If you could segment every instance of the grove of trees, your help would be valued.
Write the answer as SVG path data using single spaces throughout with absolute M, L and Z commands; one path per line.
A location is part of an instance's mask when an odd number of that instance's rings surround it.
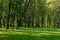
M 32 28 L 37 27 L 42 28 L 40 27 L 49 28 L 60 28 L 60 0 L 0 0 L 0 28 L 2 28 L 3 27 L 8 29 L 9 28 L 17 28 L 18 29 L 20 27 L 34 27 Z

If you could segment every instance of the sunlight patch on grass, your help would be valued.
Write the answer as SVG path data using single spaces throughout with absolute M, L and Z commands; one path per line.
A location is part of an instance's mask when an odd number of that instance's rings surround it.
M 36 28 L 32 29 L 34 28 L 31 29 L 27 28 L 24 29 L 19 29 L 21 30 L 17 29 L 19 30 L 12 29 L 4 30 L 0 31 L 0 36 L 1 38 L 5 38 L 6 40 L 50 40 L 50 38 L 53 40 L 59 40 L 60 38 L 59 39 L 60 35 L 60 31 L 58 30 L 59 31 L 54 31 L 58 29 L 44 29 L 40 28 L 42 29 Z M 54 37 L 56 38 L 53 38 Z M 18 39 L 16 39 L 16 38 L 17 38 Z
M 0 34 L 2 33 L 1 31 Z
M 9 30 L 2 29 L 2 31 L 0 31 L 0 34 L 15 34 L 24 35 L 22 34 L 27 35 L 35 36 L 48 35 L 60 35 L 60 30 L 59 32 L 60 29 L 56 29 L 50 28 L 51 29 L 47 28 L 24 28 L 20 29 L 17 29 L 19 30 L 13 29 L 7 29 Z M 55 31 L 56 30 L 58 31 Z

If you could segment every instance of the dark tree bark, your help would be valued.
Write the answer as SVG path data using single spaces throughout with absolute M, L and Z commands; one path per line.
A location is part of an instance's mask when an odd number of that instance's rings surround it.
M 0 28 L 2 28 L 2 22 L 1 24 L 2 17 L 2 13 L 3 9 L 2 11 L 3 7 L 3 4 L 2 6 L 3 2 L 4 1 L 1 1 L 0 6 Z
M 36 25 L 36 27 L 40 27 L 40 25 L 39 16 L 37 16 L 36 23 L 35 27 Z
M 15 21 L 14 23 L 15 20 L 15 15 L 13 15 L 13 28 L 14 26 Z
M 11 0 L 10 0 L 8 6 L 9 4 L 9 11 L 7 15 L 7 30 L 9 27 L 9 22 L 11 10 Z
M 0 29 L 2 27 L 1 22 L 1 12 L 0 15 Z

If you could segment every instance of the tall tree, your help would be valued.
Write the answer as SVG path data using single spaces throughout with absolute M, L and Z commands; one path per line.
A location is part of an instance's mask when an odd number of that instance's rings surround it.
M 0 29 L 2 26 L 2 21 L 1 23 L 2 17 L 2 13 L 3 9 L 2 11 L 3 7 L 3 1 L 1 0 L 0 5 Z

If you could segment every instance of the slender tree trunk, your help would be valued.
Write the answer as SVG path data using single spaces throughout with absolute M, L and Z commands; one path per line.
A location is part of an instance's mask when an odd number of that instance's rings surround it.
M 0 8 L 0 29 L 2 26 L 2 22 L 1 24 L 2 16 L 2 10 L 3 6 L 2 5 L 3 1 L 1 1 Z
M 9 21 L 10 17 L 11 5 L 11 0 L 9 2 L 9 13 L 7 15 L 7 30 L 9 27 Z
M 54 28 L 56 28 L 56 19 L 54 19 Z
M 1 20 L 1 13 L 0 16 L 0 29 L 2 27 Z
M 40 25 L 39 16 L 36 17 L 35 27 L 40 27 Z
M 13 27 L 14 27 L 15 15 L 13 17 Z
M 32 12 L 32 27 L 34 27 L 34 16 Z
M 5 19 L 3 19 L 3 25 L 5 28 Z

